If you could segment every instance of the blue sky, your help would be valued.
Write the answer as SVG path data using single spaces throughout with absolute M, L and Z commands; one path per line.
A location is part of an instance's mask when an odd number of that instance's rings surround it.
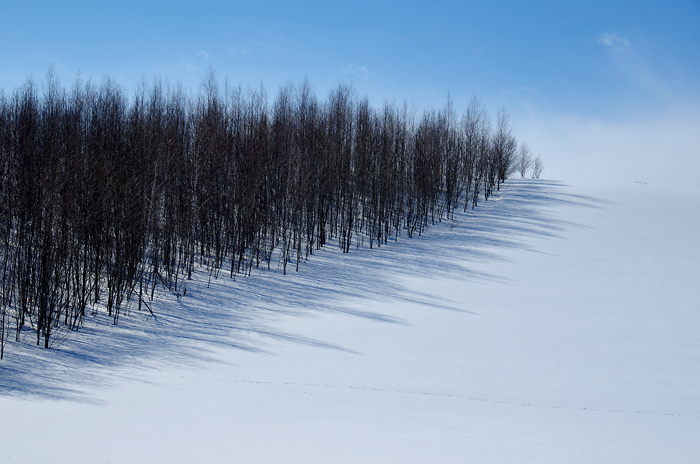
M 286 2 L 247 1 L 149 2 L 28 1 L 16 2 L 0 0 L 0 86 L 6 94 L 32 76 L 39 83 L 52 63 L 65 85 L 70 85 L 77 74 L 99 81 L 106 74 L 131 91 L 142 78 L 162 77 L 196 91 L 202 75 L 211 67 L 220 78 L 245 85 L 263 85 L 272 96 L 282 84 L 307 79 L 321 99 L 339 82 L 352 83 L 358 95 L 366 95 L 378 106 L 385 99 L 415 103 L 419 109 L 443 105 L 449 93 L 458 109 L 464 108 L 473 94 L 479 97 L 493 115 L 504 104 L 510 113 L 517 134 L 544 158 L 551 176 L 603 178 L 595 165 L 617 155 L 604 152 L 628 146 L 631 140 L 649 151 L 643 157 L 650 165 L 655 161 L 651 146 L 681 153 L 695 169 L 699 169 L 700 140 L 693 129 L 700 123 L 700 0 L 661 2 L 626 1 L 532 2 L 505 1 L 477 2 L 422 1 Z M 596 154 L 580 146 L 590 140 L 597 142 Z M 667 130 L 648 141 L 650 127 Z M 585 165 L 593 163 L 589 173 L 584 175 Z M 659 174 L 649 168 L 639 174 Z

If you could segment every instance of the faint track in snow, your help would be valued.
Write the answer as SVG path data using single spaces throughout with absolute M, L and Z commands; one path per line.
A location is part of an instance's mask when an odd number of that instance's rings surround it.
M 213 378 L 190 376 L 180 376 L 174 377 L 154 375 L 149 374 L 149 378 L 176 378 L 209 381 L 228 382 L 287 387 L 312 387 L 362 391 L 439 397 L 461 399 L 487 403 L 545 409 L 576 411 L 633 414 L 666 417 L 674 417 L 692 419 L 700 419 L 700 415 L 695 415 L 637 410 L 573 406 L 551 405 L 511 401 L 455 394 L 406 390 L 386 389 L 371 387 L 363 387 L 350 385 L 326 384 L 319 383 L 299 382 L 268 381 L 241 379 Z M 135 380 L 140 380 L 134 376 L 127 376 Z

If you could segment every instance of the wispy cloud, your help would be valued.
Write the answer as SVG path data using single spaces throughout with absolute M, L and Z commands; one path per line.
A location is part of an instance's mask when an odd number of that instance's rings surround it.
M 621 37 L 616 33 L 611 34 L 606 32 L 598 38 L 597 42 L 615 51 L 620 52 L 625 52 L 629 50 L 630 44 L 629 40 L 625 38 Z
M 610 62 L 617 72 L 618 76 L 623 78 L 627 81 L 625 91 L 632 92 L 639 92 L 640 101 L 651 102 L 665 106 L 674 105 L 685 99 L 683 95 L 690 90 L 657 61 L 647 54 L 643 46 L 633 47 L 629 40 L 614 33 L 605 33 L 596 40 L 609 52 Z
M 245 47 L 241 47 L 241 48 L 237 50 L 231 47 L 227 47 L 227 51 L 232 55 L 239 55 L 243 57 L 244 58 L 248 58 L 251 52 L 250 48 Z
M 353 75 L 357 77 L 364 78 L 368 78 L 370 74 L 369 70 L 365 66 L 360 66 L 354 63 L 350 63 L 349 65 L 343 68 L 343 74 L 348 75 Z
M 203 49 L 199 49 L 201 50 L 196 54 L 201 57 L 202 57 L 203 60 L 208 61 L 209 61 L 209 53 L 205 52 Z

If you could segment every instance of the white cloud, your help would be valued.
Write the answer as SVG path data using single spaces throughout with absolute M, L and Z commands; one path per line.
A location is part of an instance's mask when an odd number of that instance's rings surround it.
M 203 49 L 199 49 L 201 50 L 196 54 L 199 56 L 201 56 L 203 60 L 208 61 L 209 61 L 209 53 L 205 52 Z
M 343 68 L 343 74 L 348 75 L 353 75 L 357 77 L 364 78 L 368 78 L 370 74 L 369 70 L 365 66 L 360 66 L 354 63 L 352 63 L 347 66 Z
M 630 43 L 628 39 L 619 36 L 615 33 L 610 34 L 606 32 L 598 38 L 597 42 L 615 51 L 620 52 L 624 52 L 628 50 L 630 46 Z

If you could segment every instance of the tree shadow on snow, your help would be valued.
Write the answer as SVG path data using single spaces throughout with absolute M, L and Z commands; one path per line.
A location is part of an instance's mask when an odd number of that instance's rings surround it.
M 201 365 L 213 358 L 213 350 L 220 346 L 269 353 L 271 343 L 278 341 L 305 344 L 325 349 L 347 350 L 333 343 L 285 332 L 280 321 L 281 316 L 306 316 L 325 313 L 339 313 L 380 323 L 405 324 L 400 314 L 385 314 L 376 309 L 376 302 L 393 301 L 428 303 L 432 308 L 469 312 L 462 303 L 427 295 L 404 284 L 401 277 L 426 276 L 476 281 L 504 281 L 503 277 L 474 269 L 475 264 L 508 259 L 503 252 L 512 249 L 534 250 L 529 243 L 531 238 L 557 239 L 569 228 L 582 226 L 563 221 L 557 208 L 562 206 L 604 208 L 605 200 L 569 193 L 561 182 L 528 179 L 511 181 L 487 202 L 482 200 L 474 210 L 459 208 L 453 217 L 428 228 L 421 237 L 406 238 L 405 230 L 398 240 L 369 250 L 367 238 L 364 245 L 343 255 L 335 243 L 328 244 L 301 264 L 299 273 L 290 263 L 286 277 L 273 263 L 272 270 L 255 270 L 250 277 L 241 276 L 231 279 L 224 273 L 214 280 L 203 270 L 186 283 L 187 296 L 179 298 L 162 291 L 152 307 L 156 316 L 132 309 L 115 326 L 107 315 L 88 316 L 79 332 L 57 332 L 52 349 L 46 350 L 32 344 L 33 332 L 24 332 L 20 342 L 8 342 L 5 361 L 0 362 L 0 395 L 95 402 L 90 390 L 110 387 L 120 377 L 139 369 L 150 369 L 165 365 Z

